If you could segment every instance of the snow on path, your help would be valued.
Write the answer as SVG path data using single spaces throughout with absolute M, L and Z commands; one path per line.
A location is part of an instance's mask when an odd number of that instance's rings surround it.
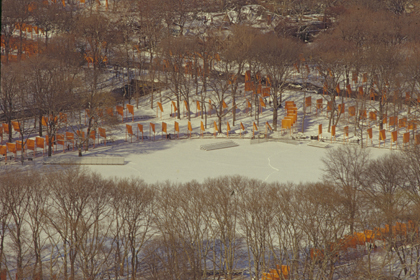
M 271 161 L 269 157 L 268 160 L 269 163 L 268 164 L 274 171 L 275 169 L 275 171 L 269 174 L 264 180 L 264 181 L 268 181 L 266 180 L 273 174 L 280 171 L 280 170 L 276 168 L 271 165 Z

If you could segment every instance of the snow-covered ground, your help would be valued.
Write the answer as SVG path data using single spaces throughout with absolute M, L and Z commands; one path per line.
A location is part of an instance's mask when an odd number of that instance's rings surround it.
M 149 183 L 168 180 L 172 182 L 187 182 L 193 180 L 201 182 L 206 178 L 224 175 L 240 175 L 269 182 L 292 182 L 296 183 L 318 181 L 322 176 L 322 169 L 323 165 L 321 159 L 328 149 L 308 146 L 306 142 L 296 145 L 279 142 L 269 142 L 251 145 L 249 139 L 233 139 L 239 146 L 231 148 L 209 151 L 201 150 L 199 146 L 222 141 L 218 139 L 189 139 L 185 140 L 176 140 L 148 141 L 98 148 L 89 152 L 86 156 L 121 156 L 125 158 L 126 165 L 115 165 L 109 166 L 93 165 L 88 168 L 105 176 L 137 176 Z M 371 149 L 374 157 L 390 151 L 388 150 Z

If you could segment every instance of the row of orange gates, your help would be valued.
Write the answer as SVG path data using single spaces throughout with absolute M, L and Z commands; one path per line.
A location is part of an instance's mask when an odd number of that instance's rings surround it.
M 374 244 L 375 241 L 381 241 L 385 243 L 388 236 L 395 239 L 419 239 L 419 227 L 415 225 L 411 220 L 406 223 L 397 222 L 395 226 L 386 225 L 382 228 L 376 228 L 373 230 L 365 230 L 362 232 L 356 232 L 352 235 L 348 235 L 343 238 L 339 239 L 335 242 L 330 242 L 328 245 L 328 251 L 338 257 L 338 252 L 345 252 L 350 248 L 357 249 L 357 246 L 366 246 L 366 244 Z M 288 279 L 290 272 L 290 266 L 286 265 L 277 265 L 276 269 L 272 269 L 267 273 L 263 273 L 262 280 L 273 280 Z M 325 253 L 324 249 L 311 248 L 309 253 L 312 261 L 320 261 L 325 257 Z
M 130 135 L 130 140 L 132 143 L 132 138 L 133 136 L 139 139 L 139 135 L 141 132 L 141 138 L 143 142 L 144 136 L 144 130 L 145 128 L 143 124 L 137 124 L 137 128 L 135 125 L 133 131 L 133 125 L 126 124 L 126 142 L 128 139 L 128 135 Z M 161 138 L 168 138 L 168 125 L 166 122 L 162 122 L 161 127 Z M 156 124 L 152 123 L 149 123 L 149 136 L 151 137 L 153 131 L 153 139 L 156 140 L 156 134 L 157 130 L 156 128 Z M 179 138 L 180 127 L 178 122 L 174 121 L 173 133 Z M 215 138 L 219 130 L 218 126 L 216 121 L 214 121 L 213 126 L 213 134 Z M 202 138 L 204 136 L 205 128 L 203 121 L 201 121 L 200 128 L 200 134 Z M 266 136 L 268 131 L 273 131 L 271 126 L 267 121 L 264 126 Z M 193 129 L 190 121 L 188 121 L 188 133 L 189 137 L 191 137 Z M 228 121 L 226 127 L 226 134 L 229 139 L 229 133 L 232 129 Z M 258 127 L 254 121 L 252 128 L 252 132 L 254 137 L 256 131 L 258 131 Z M 242 133 L 246 130 L 242 122 L 240 124 L 240 137 L 242 137 Z
M 128 113 L 130 113 L 133 121 L 134 121 L 134 106 L 126 103 L 126 111 L 125 116 L 128 120 Z M 170 116 L 174 118 L 178 115 L 175 113 L 179 110 L 175 102 L 176 101 L 171 101 L 171 111 Z M 162 104 L 163 103 L 157 102 L 156 113 L 156 117 L 160 117 L 162 120 L 162 115 L 164 111 Z M 201 108 L 200 101 L 195 101 L 196 105 L 196 109 L 195 116 L 198 116 L 205 111 Z M 185 99 L 183 103 L 184 115 L 187 117 L 190 111 L 190 106 Z M 124 107 L 117 105 L 116 108 L 117 114 L 122 117 L 122 122 L 124 122 Z M 259 113 L 262 114 L 262 108 L 267 106 L 264 101 L 261 97 L 259 100 L 260 104 L 260 109 Z M 208 114 L 211 118 L 211 112 L 214 108 L 214 104 L 213 106 L 210 98 L 209 101 L 209 109 Z M 246 109 L 247 114 L 252 107 L 251 102 L 247 99 L 246 100 L 247 104 Z M 228 106 L 223 99 L 222 104 L 223 109 L 228 109 Z M 112 108 L 108 108 L 107 113 L 113 117 L 113 112 Z
M 48 145 L 50 140 L 48 134 L 44 137 L 37 137 L 34 139 L 28 139 L 22 143 L 22 141 L 18 140 L 14 143 L 6 143 L 6 145 L 0 145 L 0 155 L 5 156 L 5 160 L 7 163 L 7 153 L 13 153 L 15 156 L 15 160 L 17 157 L 17 152 L 19 151 L 22 153 L 26 152 L 26 154 L 28 150 L 33 150 L 33 155 L 35 158 L 37 150 L 42 148 L 43 156 L 45 152 L 45 148 L 49 146 Z M 53 136 L 51 140 L 53 148 L 55 145 L 55 151 L 57 151 L 58 145 L 62 145 L 64 154 L 65 148 L 70 146 L 71 143 L 73 152 L 77 139 L 85 139 L 85 131 L 77 131 L 76 134 L 71 132 L 67 132 L 64 134 L 56 134 L 56 140 Z M 106 130 L 103 128 L 98 128 L 99 137 L 97 137 L 96 131 L 92 130 L 89 135 L 88 140 L 93 139 L 93 145 L 95 148 L 95 140 L 99 145 L 99 138 L 103 136 L 105 145 L 106 145 Z M 5 124 L 2 125 L 5 126 Z
M 416 134 L 417 123 L 411 124 L 413 125 L 407 126 L 406 130 L 403 134 L 403 148 L 410 143 L 411 135 L 409 130 L 412 130 L 413 137 L 415 146 L 420 144 L 420 134 Z M 390 142 L 390 148 L 391 150 L 395 142 L 396 149 L 398 146 L 398 137 L 400 132 L 397 126 L 397 129 L 393 131 L 388 131 L 391 135 Z M 381 147 L 382 141 L 385 148 L 385 142 L 387 138 L 387 133 L 386 129 L 381 129 L 383 130 L 379 130 L 379 141 L 378 146 Z M 369 140 L 372 146 L 373 144 L 373 128 L 368 128 L 366 131 L 366 146 L 369 146 Z M 348 141 L 349 137 L 349 126 L 344 126 L 343 131 L 343 142 Z M 336 125 L 333 125 L 330 132 L 331 136 L 330 141 L 336 141 Z M 318 124 L 318 141 L 322 139 L 323 129 L 322 124 Z M 395 120 L 398 117 L 389 117 Z
M 290 134 L 292 134 L 292 129 L 294 125 L 297 121 L 297 107 L 294 101 L 286 101 L 285 104 L 286 113 L 286 117 L 283 118 L 281 123 L 282 131 L 282 132 L 288 129 L 290 130 Z
M 398 137 L 401 132 L 400 130 L 406 130 L 403 133 L 403 147 L 410 143 L 410 129 L 414 137 L 413 136 L 415 145 L 420 145 L 420 134 L 416 134 L 417 126 L 419 121 L 414 119 L 410 120 L 406 117 L 398 118 L 398 116 L 388 116 L 383 113 L 382 122 L 386 129 L 379 130 L 379 148 L 382 142 L 385 144 L 387 132 L 391 134 L 391 150 L 394 143 L 398 148 Z M 297 120 L 297 108 L 294 101 L 285 101 L 286 116 L 282 120 L 282 132 L 286 130 L 290 130 L 290 135 Z M 377 111 L 370 111 L 368 119 L 366 110 L 360 110 L 359 113 L 360 119 L 369 121 L 368 126 L 370 126 L 372 122 L 377 122 L 378 118 Z M 370 141 L 373 146 L 373 128 L 369 127 L 366 131 L 367 136 L 366 139 L 366 146 Z M 344 126 L 343 131 L 343 142 L 348 141 L 349 131 L 349 126 Z M 348 110 L 348 117 L 356 117 L 356 110 L 355 106 L 350 106 Z M 336 124 L 331 127 L 331 142 L 336 140 Z M 338 109 L 337 114 L 345 114 L 345 104 L 338 104 Z M 317 99 L 317 112 L 323 108 L 322 99 Z M 318 127 L 318 140 L 320 140 L 322 136 L 322 130 L 323 132 L 322 123 Z M 311 97 L 307 97 L 305 100 L 305 107 L 311 107 Z M 327 108 L 327 113 L 332 111 L 332 103 L 328 101 Z
M 12 50 L 18 50 L 18 46 L 22 48 L 22 55 L 20 55 L 20 59 L 25 59 L 37 54 L 40 53 L 40 47 L 38 43 L 34 41 L 18 38 L 11 37 L 8 43 Z M 33 38 L 33 34 L 39 35 L 40 33 L 45 34 L 45 29 L 28 23 L 17 22 L 13 25 L 15 25 L 15 30 L 18 30 L 26 36 L 30 34 L 32 40 Z M 27 11 L 30 12 L 37 10 L 40 4 L 41 3 L 35 1 L 26 5 Z M 9 62 L 15 62 L 19 61 L 18 55 L 9 53 L 7 59 L 8 57 Z M 57 0 L 43 0 L 42 5 L 46 6 L 57 2 Z M 77 2 L 72 1 L 72 5 L 77 4 L 85 4 L 86 0 L 77 0 Z M 2 35 L 1 40 L 1 47 L 5 49 L 6 45 L 5 40 Z M 1 54 L 1 59 L 2 63 L 6 63 L 6 56 L 3 54 Z M 65 8 L 67 0 L 58 0 Z M 89 56 L 85 58 L 89 64 L 93 59 Z M 101 4 L 100 0 L 96 0 L 97 8 L 102 5 Z M 105 8 L 108 9 L 108 0 L 105 0 Z M 108 62 L 106 57 L 100 57 L 104 62 Z
M 355 106 L 349 106 L 347 114 L 346 113 L 346 108 L 345 103 L 341 103 L 343 104 L 338 104 L 338 108 L 336 111 L 337 115 L 340 114 L 348 120 L 352 117 L 356 117 L 356 112 L 358 111 L 360 120 L 368 120 L 369 122 L 373 122 L 378 120 L 378 111 L 370 111 L 369 114 L 369 118 L 368 118 L 366 109 L 361 110 L 357 110 Z M 408 130 L 417 125 L 418 121 L 413 119 L 408 122 L 407 117 L 405 117 L 398 119 L 398 116 L 390 117 L 388 118 L 387 114 L 383 114 L 383 124 L 386 124 L 388 128 L 392 126 L 406 127 Z M 287 111 L 287 116 L 292 116 L 294 112 L 293 110 L 297 110 L 296 106 L 294 101 L 285 101 L 285 107 Z M 316 99 L 315 109 L 316 107 L 316 116 L 320 112 L 324 111 L 324 106 L 323 99 Z M 309 96 L 305 98 L 304 108 L 309 108 L 311 113 L 312 103 L 312 97 Z M 327 101 L 326 108 L 325 112 L 328 117 L 328 113 L 332 112 L 333 106 L 333 101 Z
M 419 238 L 419 227 L 409 220 L 407 223 L 403 223 L 397 222 L 395 226 L 390 227 L 387 223 L 383 228 L 375 228 L 372 230 L 365 230 L 362 232 L 356 232 L 352 235 L 348 235 L 343 238 L 339 239 L 335 242 L 332 242 L 327 245 L 329 246 L 328 250 L 337 254 L 341 251 L 346 251 L 350 248 L 356 249 L 358 245 L 364 246 L 366 243 L 374 245 L 375 241 L 382 241 L 385 246 L 387 238 L 391 238 L 401 240 L 414 240 Z M 324 249 L 311 248 L 310 252 L 310 256 L 312 260 L 319 260 L 324 258 Z M 371 247 L 375 249 L 375 246 Z
M 58 117 L 57 115 L 54 119 L 51 117 L 47 117 L 43 116 L 42 119 L 42 126 L 48 126 L 48 123 L 50 120 L 57 124 L 58 119 L 62 122 L 67 122 L 67 114 L 64 114 L 60 113 Z M 1 140 L 0 144 L 2 144 L 3 140 L 3 134 L 11 134 L 12 132 L 8 124 L 4 123 L 0 126 L 0 136 Z M 20 122 L 16 121 L 11 121 L 11 124 L 15 132 L 22 133 L 21 129 Z
M 404 127 L 408 129 L 414 129 L 411 127 L 417 127 L 418 120 L 412 120 L 408 121 L 406 117 L 400 118 L 399 120 L 398 116 L 387 116 L 387 114 L 383 114 L 383 119 L 382 117 L 383 124 L 387 124 L 387 128 L 398 126 L 401 128 Z M 343 104 L 338 104 L 338 110 L 336 110 L 337 115 L 341 114 L 348 121 L 352 117 L 356 117 L 356 106 L 349 106 L 347 115 L 345 103 L 341 103 Z M 370 126 L 371 122 L 376 122 L 378 119 L 378 111 L 370 111 L 368 117 L 366 109 L 357 110 L 360 120 L 368 120 Z M 316 110 L 318 115 L 318 111 L 323 111 L 324 109 L 323 99 L 316 99 Z M 329 100 L 326 105 L 326 114 L 328 117 L 328 113 L 332 112 L 333 102 Z M 305 99 L 305 107 L 311 108 L 312 104 L 311 96 Z
M 0 145 L 0 155 L 4 155 L 7 162 L 7 153 L 13 153 L 16 160 L 18 151 L 27 153 L 27 150 L 32 150 L 35 158 L 38 149 L 42 148 L 43 156 L 45 152 L 45 149 L 48 145 L 50 140 L 48 134 L 44 137 L 37 137 L 34 139 L 28 139 L 25 141 L 18 140 L 14 143 L 6 143 L 6 145 Z M 65 151 L 66 147 L 69 148 L 71 143 L 73 152 L 74 150 L 76 140 L 81 138 L 84 143 L 85 136 L 85 132 L 77 130 L 76 134 L 71 132 L 66 132 L 63 134 L 57 134 L 56 139 L 52 137 L 51 142 L 54 147 L 56 152 L 60 144 L 63 148 L 63 154 Z M 132 137 L 135 136 L 138 140 L 141 132 L 141 139 L 144 140 L 144 128 L 143 124 L 139 124 L 133 129 L 133 125 L 126 124 L 126 141 L 129 134 L 132 142 Z M 104 143 L 106 147 L 107 136 L 106 129 L 98 127 L 98 133 L 94 130 L 90 131 L 90 134 L 87 140 L 93 140 L 93 148 L 95 148 L 95 140 L 99 145 L 100 137 L 104 138 Z M 150 122 L 149 127 L 149 135 L 150 139 L 153 131 L 153 138 L 155 141 L 156 133 L 156 124 Z M 162 139 L 165 132 L 165 138 L 168 138 L 168 127 L 167 123 L 163 122 L 161 123 Z M 0 127 L 0 131 L 1 141 L 3 141 L 3 131 L 10 133 L 8 125 L 3 123 Z M 174 121 L 174 133 L 179 138 L 180 127 L 178 122 Z M 191 136 L 193 129 L 190 121 L 188 123 L 188 128 L 189 138 Z M 226 127 L 227 138 L 229 137 L 229 133 L 232 129 L 228 121 Z M 19 122 L 12 122 L 15 131 L 19 131 Z M 200 131 L 202 137 L 205 130 L 203 122 L 201 120 Z M 214 137 L 217 133 L 219 128 L 215 120 L 214 123 Z M 266 134 L 268 130 L 273 131 L 270 125 L 267 121 L 265 124 Z M 242 138 L 242 134 L 245 129 L 244 125 L 240 122 L 240 135 Z M 257 125 L 253 122 L 253 136 L 258 129 Z M 134 132 L 137 127 L 136 134 Z
M 391 134 L 390 148 L 392 149 L 394 142 L 397 149 L 398 147 L 398 142 L 399 130 L 394 130 L 396 131 L 387 132 Z M 385 148 L 385 142 L 387 138 L 387 133 L 385 129 L 381 129 L 383 130 L 379 130 L 379 141 L 378 146 L 381 147 L 382 141 Z M 368 147 L 370 141 L 373 146 L 373 129 L 369 127 L 366 131 L 367 136 L 366 139 L 366 144 Z M 411 136 L 410 132 L 404 132 L 403 135 L 403 148 L 410 143 Z M 349 127 L 345 126 L 343 129 L 343 142 L 348 141 L 349 131 Z M 331 128 L 331 142 L 336 140 L 336 127 L 334 124 Z M 420 134 L 414 134 L 414 144 L 419 146 L 420 142 Z M 322 124 L 319 124 L 318 129 L 318 140 L 320 140 L 322 136 Z M 415 133 L 414 129 L 412 133 Z

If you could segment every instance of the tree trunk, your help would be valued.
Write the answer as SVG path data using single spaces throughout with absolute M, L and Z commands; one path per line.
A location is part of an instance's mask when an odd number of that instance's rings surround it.
M 21 236 L 21 225 L 17 223 L 16 228 L 17 232 L 16 233 L 17 238 L 16 243 L 17 243 L 16 245 L 18 250 L 17 255 L 17 270 L 16 279 L 18 280 L 23 279 L 23 260 L 22 243 L 20 238 Z
M 236 88 L 234 88 L 234 91 L 232 97 L 232 120 L 233 126 L 235 125 L 236 117 Z
M 39 137 L 42 137 L 42 113 L 40 113 L 39 118 Z
M 259 116 L 260 106 L 257 94 L 255 94 L 256 112 L 256 116 L 257 124 L 259 127 Z
M 207 115 L 208 117 L 207 112 L 207 108 L 206 107 L 208 106 L 204 105 L 203 108 L 203 109 L 205 113 L 205 127 L 207 130 Z
M 206 103 L 205 102 L 206 90 L 207 90 L 206 85 L 206 80 L 204 75 L 203 80 L 203 89 L 201 93 L 202 104 Z M 207 128 L 207 110 L 203 109 L 204 110 L 203 114 L 205 114 L 205 128 Z M 206 106 L 205 107 L 206 109 Z M 211 108 L 210 109 L 211 111 Z
M 50 135 L 48 138 L 48 144 L 47 142 L 48 146 L 48 157 L 51 157 L 52 155 L 52 138 Z
M 131 249 L 132 257 L 131 259 L 132 279 L 136 279 L 136 268 L 135 270 L 136 264 L 136 258 L 133 256 L 136 256 L 136 254 L 134 246 L 132 246 Z
M 304 133 L 305 125 L 306 109 L 306 90 L 304 91 L 303 106 L 303 110 L 302 125 L 302 133 Z
M 5 41 L 5 54 L 6 62 L 5 64 L 6 66 L 9 65 L 9 56 L 10 50 L 9 52 L 10 48 L 10 38 L 6 40 Z
M 93 117 L 89 117 L 89 121 L 87 130 L 86 141 L 86 147 L 85 151 L 88 151 L 89 147 L 90 131 L 91 133 L 92 123 Z
M 2 270 L 3 258 L 4 248 L 4 244 L 6 229 L 6 222 L 4 219 L 1 223 L 1 228 L 0 243 L 0 273 Z
M 35 258 L 34 275 L 34 279 L 42 279 L 42 262 L 40 249 L 38 245 L 39 232 L 38 227 L 33 233 L 33 238 L 34 248 Z
M 21 152 L 21 162 L 23 166 L 24 163 L 24 152 L 25 146 L 24 137 L 22 132 L 20 132 L 21 136 L 21 141 L 22 145 Z
M 72 280 L 76 280 L 75 275 L 75 267 L 76 253 L 72 252 L 74 249 L 70 249 L 70 260 L 71 270 L 71 274 L 70 279 Z
M 190 112 L 191 112 L 190 108 L 189 104 L 190 106 L 189 100 L 189 96 L 188 93 L 185 100 L 187 104 L 187 108 L 186 108 L 187 110 L 188 120 L 191 121 L 191 117 Z
M 276 91 L 273 95 L 273 130 L 276 131 L 277 131 L 278 114 L 278 107 L 277 98 L 277 94 Z
M 180 97 L 178 93 L 176 97 L 177 99 L 177 103 L 178 111 L 177 118 L 180 119 L 181 117 L 181 115 L 180 110 L 181 112 L 180 103 Z
M 9 142 L 11 143 L 13 139 L 12 138 L 12 130 L 13 130 L 11 122 L 11 118 L 8 118 L 7 122 L 9 129 L 9 135 L 8 133 Z
M 64 279 L 67 280 L 68 278 L 68 272 L 67 267 L 68 269 L 67 262 L 67 244 L 65 239 L 63 238 L 64 239 L 63 242 L 64 255 L 63 262 Z M 49 268 L 52 269 L 52 268 L 53 267 Z
M 237 86 L 237 82 L 233 82 L 232 80 L 233 87 L 232 94 L 232 118 L 233 126 L 235 125 L 236 117 L 236 96 Z

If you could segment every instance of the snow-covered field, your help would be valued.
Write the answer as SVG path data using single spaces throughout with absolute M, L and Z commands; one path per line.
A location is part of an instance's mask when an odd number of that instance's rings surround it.
M 89 152 L 87 156 L 124 156 L 126 165 L 113 165 L 107 166 L 93 165 L 88 168 L 105 176 L 137 176 L 149 183 L 168 180 L 172 182 L 187 182 L 193 180 L 201 182 L 206 178 L 227 175 L 240 175 L 269 182 L 292 182 L 296 183 L 303 182 L 313 182 L 321 179 L 323 163 L 321 159 L 329 149 L 307 146 L 307 142 L 296 145 L 279 142 L 269 142 L 251 145 L 249 139 L 233 139 L 239 146 L 231 148 L 209 151 L 200 150 L 200 145 L 220 142 L 220 139 L 196 139 L 192 140 L 180 140 L 146 141 L 142 143 L 128 143 L 122 145 L 98 148 Z M 371 149 L 373 157 L 390 151 L 383 149 Z

